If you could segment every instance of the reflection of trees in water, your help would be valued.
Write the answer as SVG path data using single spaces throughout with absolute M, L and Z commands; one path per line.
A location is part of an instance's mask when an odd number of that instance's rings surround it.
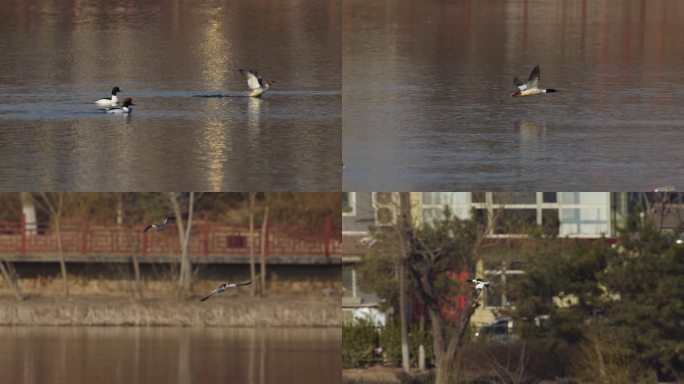
M 546 123 L 542 122 L 524 121 L 519 122 L 520 140 L 520 150 L 525 152 L 530 151 L 534 151 L 539 145 L 540 141 L 542 141 L 545 135 L 546 131 Z
M 260 368 L 260 384 L 264 384 L 265 382 L 266 372 L 265 368 L 266 350 L 265 338 L 264 337 L 260 337 L 260 360 L 259 364 Z
M 191 383 L 192 379 L 191 366 L 190 367 L 191 358 L 190 333 L 184 332 L 179 335 L 178 344 L 178 383 Z
M 266 382 L 265 378 L 266 374 L 265 363 L 266 351 L 265 338 L 263 334 L 256 335 L 260 332 L 256 330 L 250 331 L 249 344 L 249 361 L 248 380 L 249 384 L 263 384 Z M 255 367 L 257 358 L 258 353 L 258 367 Z M 257 348 L 257 335 L 258 337 L 259 346 Z
M 21 329 L 0 329 L 0 353 L 10 358 L 0 360 L 0 372 L 3 372 L 1 383 L 35 383 L 45 381 L 45 377 L 55 378 L 53 382 L 67 382 L 77 384 L 105 381 L 118 384 L 136 384 L 150 382 L 189 383 L 202 382 L 237 382 L 249 384 L 326 382 L 335 382 L 341 368 L 336 359 L 340 352 L 341 331 L 316 329 L 276 329 L 206 327 L 202 328 L 180 327 L 76 327 L 25 327 Z

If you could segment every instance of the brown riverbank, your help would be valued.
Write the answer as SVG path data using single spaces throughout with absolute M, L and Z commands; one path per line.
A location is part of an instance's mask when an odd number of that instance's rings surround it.
M 196 298 L 182 300 L 167 296 L 150 297 L 139 300 L 126 296 L 102 295 L 74 295 L 68 300 L 58 295 L 32 295 L 23 301 L 18 301 L 6 292 L 0 298 L 0 325 L 38 325 L 55 326 L 76 325 L 99 326 L 104 325 L 129 326 L 211 326 L 236 327 L 341 327 L 340 298 L 336 296 L 314 295 L 275 295 L 264 298 L 255 298 L 226 294 L 216 296 L 202 303 Z

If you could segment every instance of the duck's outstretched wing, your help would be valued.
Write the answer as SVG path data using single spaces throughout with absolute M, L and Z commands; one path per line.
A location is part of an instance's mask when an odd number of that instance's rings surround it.
M 174 216 L 169 216 L 165 218 L 163 222 L 165 224 L 170 220 L 174 220 L 177 218 Z
M 527 84 L 526 84 L 528 89 L 535 88 L 539 87 L 538 86 L 538 81 L 540 78 L 540 69 L 539 65 L 536 65 L 530 74 Z
M 252 90 L 257 89 L 262 87 L 262 79 L 258 74 L 257 72 L 253 70 L 249 70 L 239 69 L 239 72 L 244 76 L 247 81 L 249 90 Z
M 214 294 L 218 292 L 218 289 L 215 290 L 205 297 L 199 300 L 202 301 L 206 301 L 208 299 Z
M 521 91 L 523 91 L 527 89 L 527 85 L 526 82 L 525 82 L 518 77 L 515 77 L 513 81 L 517 88 Z
M 235 286 L 250 285 L 252 282 L 252 280 L 248 280 L 246 281 L 235 283 L 234 284 Z
M 527 81 L 520 79 L 520 77 L 515 77 L 513 81 L 517 88 L 522 91 L 529 89 L 538 88 L 538 81 L 540 78 L 540 70 L 539 65 L 536 65 L 530 74 Z

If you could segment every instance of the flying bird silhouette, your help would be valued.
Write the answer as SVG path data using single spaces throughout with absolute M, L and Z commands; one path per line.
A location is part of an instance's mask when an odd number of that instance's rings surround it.
M 476 289 L 477 295 L 478 298 L 482 293 L 485 288 L 489 289 L 490 287 L 490 282 L 486 280 L 478 278 L 475 279 L 467 280 L 468 283 L 473 284 L 475 289 Z
M 200 300 L 200 301 L 204 301 L 208 299 L 213 295 L 217 293 L 221 293 L 225 291 L 226 289 L 244 285 L 248 285 L 252 283 L 252 282 L 253 281 L 249 280 L 247 281 L 235 283 L 224 283 L 222 284 L 208 295 Z
M 548 89 L 543 89 L 538 87 L 538 82 L 540 78 L 540 70 L 539 65 L 536 65 L 529 76 L 528 80 L 525 81 L 516 76 L 513 81 L 518 89 L 512 96 L 520 97 L 521 96 L 529 96 L 536 95 L 544 93 L 548 93 L 559 92 L 555 89 L 550 88 Z
M 173 216 L 169 216 L 164 219 L 162 223 L 158 224 L 151 224 L 146 227 L 143 232 L 144 233 L 148 231 L 149 229 L 153 228 L 157 230 L 157 231 L 161 231 L 164 230 L 166 225 L 169 220 L 173 220 L 177 219 Z

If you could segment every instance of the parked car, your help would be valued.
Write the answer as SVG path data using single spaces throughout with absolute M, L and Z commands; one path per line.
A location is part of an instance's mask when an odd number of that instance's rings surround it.
M 519 335 L 514 332 L 512 319 L 507 316 L 496 318 L 493 322 L 492 322 L 484 326 L 476 333 L 476 337 L 483 337 L 496 342 L 505 342 L 519 340 Z

